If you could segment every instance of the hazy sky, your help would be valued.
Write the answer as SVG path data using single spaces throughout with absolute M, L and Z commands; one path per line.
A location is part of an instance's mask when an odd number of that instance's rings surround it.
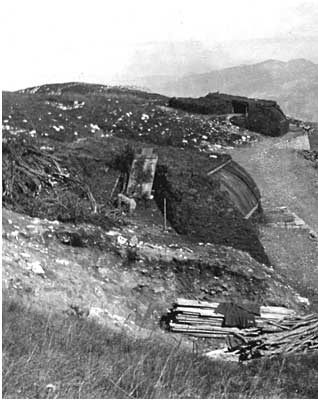
M 318 0 L 159 0 L 1 0 L 2 74 L 2 89 L 13 90 L 43 83 L 76 80 L 105 83 L 124 71 L 136 49 L 146 43 L 153 42 L 198 41 L 210 48 L 221 42 L 290 36 L 318 36 Z

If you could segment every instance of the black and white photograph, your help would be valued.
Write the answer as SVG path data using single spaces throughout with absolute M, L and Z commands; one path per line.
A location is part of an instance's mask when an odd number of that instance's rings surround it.
M 1 0 L 2 180 L 2 399 L 318 399 L 318 0 Z

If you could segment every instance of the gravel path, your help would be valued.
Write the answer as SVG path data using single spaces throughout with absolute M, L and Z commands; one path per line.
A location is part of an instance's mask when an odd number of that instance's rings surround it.
M 311 164 L 295 151 L 291 149 L 282 149 L 280 145 L 293 134 L 289 133 L 282 138 L 266 138 L 250 147 L 232 149 L 231 154 L 233 159 L 240 163 L 252 176 L 258 185 L 262 195 L 262 203 L 265 213 L 279 206 L 287 206 L 289 210 L 295 213 L 307 223 L 314 232 L 318 233 L 318 172 Z M 297 287 L 302 296 L 308 296 L 318 310 L 318 242 L 310 238 L 308 231 L 299 229 L 284 229 L 265 225 L 260 227 L 261 240 L 269 257 L 273 264 L 290 282 Z
M 262 195 L 262 202 L 265 210 L 280 206 L 286 206 L 304 220 L 314 231 L 318 232 L 318 171 L 312 168 L 311 163 L 291 149 L 280 149 L 277 145 L 282 142 L 282 138 L 265 138 L 264 140 L 250 147 L 233 149 L 231 152 L 233 159 L 240 163 L 252 175 L 259 187 Z M 287 141 L 289 133 L 283 138 Z

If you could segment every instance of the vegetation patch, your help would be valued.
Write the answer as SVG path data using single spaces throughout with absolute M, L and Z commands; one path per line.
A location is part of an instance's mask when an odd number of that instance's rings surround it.
M 2 394 L 3 398 L 315 398 L 318 391 L 317 383 L 318 363 L 317 354 L 257 361 L 244 365 L 230 362 L 212 361 L 205 357 L 196 354 L 184 347 L 182 342 L 169 344 L 150 336 L 145 339 L 134 339 L 123 331 L 120 333 L 105 329 L 83 318 L 39 314 L 24 306 L 18 300 L 5 297 L 3 307 L 3 361 Z

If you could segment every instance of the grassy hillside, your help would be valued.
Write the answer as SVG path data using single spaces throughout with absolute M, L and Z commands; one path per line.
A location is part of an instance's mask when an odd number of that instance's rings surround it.
M 10 299 L 5 297 L 3 312 L 3 371 L 2 394 L 3 398 L 316 398 L 318 391 L 317 377 L 318 373 L 318 355 L 312 355 L 257 361 L 246 366 L 235 363 L 212 361 L 203 356 L 199 356 L 184 347 L 181 341 L 171 344 L 165 343 L 154 335 L 142 340 L 131 337 L 124 332 L 118 333 L 78 318 L 67 318 L 57 315 L 39 314 L 24 306 L 16 298 Z
M 72 83 L 68 84 L 57 84 L 47 85 L 18 92 L 3 92 L 3 126 L 4 132 L 8 131 L 17 133 L 28 132 L 35 138 L 50 138 L 58 141 L 69 142 L 84 137 L 99 136 L 103 138 L 112 136 L 163 145 L 169 145 L 186 148 L 202 148 L 201 141 L 208 140 L 211 144 L 228 145 L 241 142 L 242 136 L 246 136 L 245 130 L 240 130 L 228 123 L 199 116 L 194 116 L 167 108 L 168 98 L 159 95 L 123 88 L 87 84 Z

